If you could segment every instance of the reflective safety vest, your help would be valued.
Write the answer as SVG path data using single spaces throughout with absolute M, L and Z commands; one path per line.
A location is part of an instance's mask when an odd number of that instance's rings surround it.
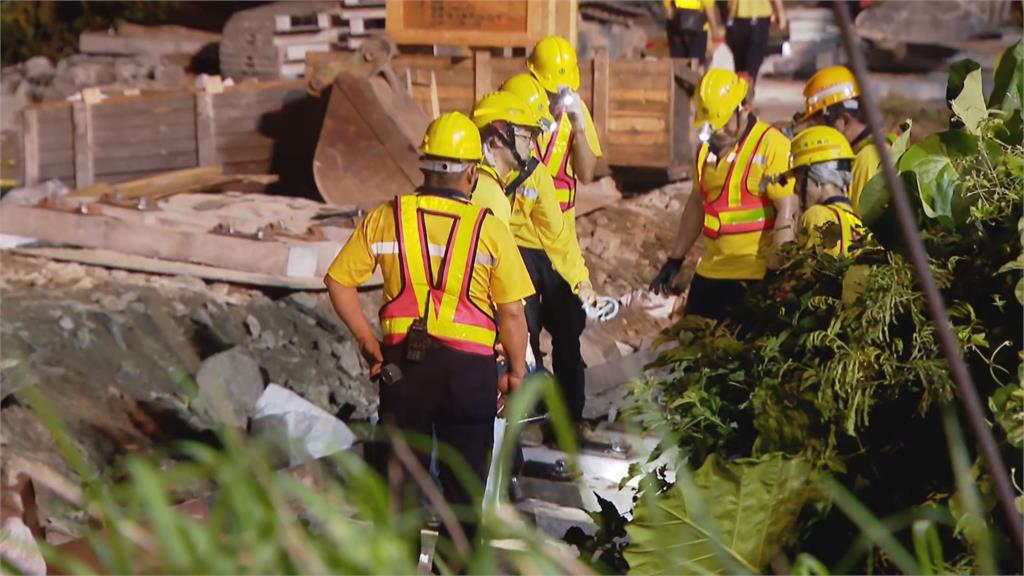
M 697 10 L 702 10 L 702 4 L 701 0 L 673 0 L 676 9 Z
M 704 236 L 714 239 L 721 235 L 761 231 L 773 228 L 775 212 L 773 204 L 765 197 L 761 189 L 750 191 L 746 185 L 751 167 L 758 159 L 757 152 L 764 137 L 774 127 L 761 122 L 756 122 L 736 148 L 727 176 L 720 191 L 708 190 L 704 182 L 704 168 L 710 154 L 710 145 L 703 143 L 697 153 L 696 172 L 704 202 Z
M 831 212 L 840 230 L 840 236 L 838 246 L 836 247 L 838 255 L 845 257 L 849 255 L 849 250 L 852 243 L 860 238 L 863 233 L 864 228 L 862 222 L 859 217 L 850 210 L 844 210 L 834 205 L 842 202 L 850 207 L 850 200 L 845 197 L 833 197 L 831 202 L 827 201 L 821 204 Z
M 539 150 L 539 144 L 536 144 L 541 161 L 548 169 L 553 179 L 562 212 L 566 212 L 575 207 L 577 183 L 574 173 L 571 173 L 571 153 L 574 140 L 576 135 L 567 113 L 563 111 L 555 126 L 553 133 L 544 151 Z
M 428 334 L 453 349 L 481 355 L 493 355 L 497 332 L 493 311 L 485 311 L 469 298 L 469 291 L 474 265 L 487 265 L 488 254 L 478 254 L 480 231 L 488 211 L 477 206 L 452 202 L 444 197 L 425 195 L 397 196 L 394 202 L 397 236 L 396 248 L 402 277 L 402 288 L 396 296 L 379 310 L 384 345 L 395 345 L 404 340 L 414 319 L 426 316 Z M 452 228 L 446 246 L 431 244 L 427 241 L 424 217 L 428 215 L 452 219 Z M 430 256 L 441 258 L 436 279 L 430 262 Z

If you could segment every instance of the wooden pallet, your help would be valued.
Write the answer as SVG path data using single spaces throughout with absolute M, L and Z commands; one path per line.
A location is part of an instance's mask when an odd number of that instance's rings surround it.
M 58 179 L 73 187 L 80 188 L 99 181 L 115 183 L 182 168 L 224 164 L 228 173 L 270 173 L 273 166 L 291 166 L 293 170 L 309 170 L 324 105 L 317 100 L 308 98 L 303 81 L 251 82 L 225 88 L 221 93 L 180 91 L 138 96 L 112 96 L 98 103 L 78 102 L 52 102 L 25 108 L 23 138 L 24 182 L 28 185 L 51 179 Z

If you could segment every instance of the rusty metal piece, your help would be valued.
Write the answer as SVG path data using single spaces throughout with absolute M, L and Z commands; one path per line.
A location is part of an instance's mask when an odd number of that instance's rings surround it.
M 102 215 L 102 211 L 97 204 L 90 202 L 81 202 L 72 203 L 68 201 L 62 201 L 58 199 L 48 198 L 44 198 L 37 203 L 35 207 L 71 213 L 78 213 L 84 215 Z

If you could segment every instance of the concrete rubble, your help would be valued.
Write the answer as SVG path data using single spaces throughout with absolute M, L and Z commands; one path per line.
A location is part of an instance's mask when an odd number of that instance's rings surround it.
M 26 404 L 28 390 L 41 390 L 61 418 L 90 468 L 102 471 L 123 454 L 148 449 L 171 440 L 202 437 L 202 430 L 214 423 L 201 407 L 213 374 L 230 372 L 229 390 L 245 390 L 246 403 L 235 413 L 234 425 L 245 424 L 240 415 L 251 416 L 266 379 L 296 393 L 326 413 L 348 419 L 365 419 L 376 410 L 377 394 L 347 332 L 335 318 L 325 293 L 296 293 L 272 297 L 259 291 L 221 283 L 210 284 L 193 277 L 155 276 L 20 256 L 2 252 L 0 347 L 5 351 L 0 373 L 3 382 L 2 427 L 0 435 L 3 468 L 14 458 L 43 463 L 71 478 L 76 477 L 53 446 L 48 430 Z M 43 490 L 36 499 L 45 537 L 57 540 L 79 535 L 85 518 L 67 515 L 67 506 L 58 497 Z M 374 312 L 379 305 L 379 291 L 362 294 L 364 308 Z

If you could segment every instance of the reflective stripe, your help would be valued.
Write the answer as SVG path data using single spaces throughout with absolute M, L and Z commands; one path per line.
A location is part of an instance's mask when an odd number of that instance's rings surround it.
M 855 91 L 855 87 L 853 82 L 843 82 L 832 86 L 813 95 L 807 99 L 807 107 L 810 108 L 822 100 L 836 95 L 840 95 L 845 99 L 852 98 Z
M 399 252 L 399 246 L 397 242 L 377 242 L 370 245 L 371 252 L 375 255 L 398 254 Z
M 729 211 L 720 214 L 719 218 L 722 224 L 728 225 L 755 222 L 769 219 L 774 217 L 774 207 L 766 206 L 758 208 L 746 210 Z
M 399 254 L 399 246 L 397 242 L 378 242 L 371 245 L 371 252 L 376 255 L 395 255 Z M 496 261 L 492 255 L 478 251 L 475 260 L 475 264 L 483 266 L 492 266 L 496 265 Z M 428 249 L 430 256 L 443 257 L 445 252 L 445 247 L 437 244 L 429 244 Z

